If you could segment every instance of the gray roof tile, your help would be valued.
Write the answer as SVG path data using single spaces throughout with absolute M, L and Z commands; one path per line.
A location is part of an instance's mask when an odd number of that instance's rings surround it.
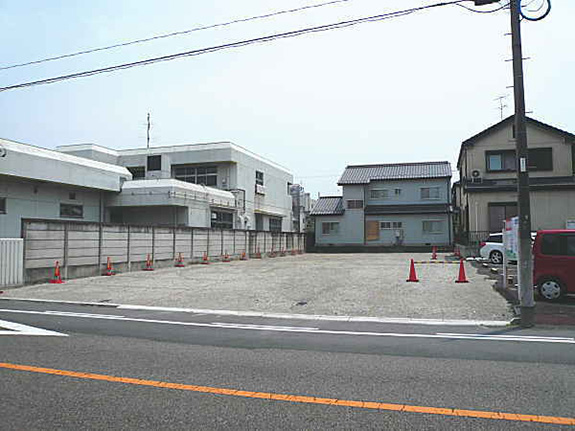
M 311 215 L 341 215 L 344 211 L 342 201 L 342 197 L 320 197 L 314 206 L 310 214 Z
M 367 184 L 371 181 L 384 180 L 418 179 L 451 177 L 451 166 L 449 162 L 446 161 L 442 162 L 431 162 L 409 163 L 390 164 L 368 165 L 348 165 L 338 182 L 338 185 L 355 184 Z

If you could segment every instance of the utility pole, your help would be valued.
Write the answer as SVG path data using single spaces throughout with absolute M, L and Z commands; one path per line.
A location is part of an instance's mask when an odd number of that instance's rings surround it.
M 147 149 L 149 149 L 150 145 L 150 132 L 151 126 L 150 117 L 150 113 L 148 113 L 147 116 Z
M 521 36 L 520 15 L 520 0 L 510 0 L 511 18 L 511 28 L 513 63 L 514 93 L 515 116 L 516 162 L 518 181 L 518 215 L 519 219 L 518 234 L 518 280 L 520 308 L 520 326 L 525 327 L 530 327 L 534 325 L 535 311 L 531 252 L 531 226 L 527 139 L 523 74 Z

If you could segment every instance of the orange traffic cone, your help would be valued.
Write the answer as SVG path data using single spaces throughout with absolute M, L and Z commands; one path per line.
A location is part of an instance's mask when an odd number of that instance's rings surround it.
M 107 259 L 106 272 L 102 275 L 106 276 L 110 276 L 115 275 L 115 273 L 113 269 L 112 262 L 110 257 L 107 257 Z
M 246 253 L 244 250 L 241 254 L 240 259 L 241 260 L 243 261 L 248 260 L 247 257 Z
M 463 259 L 460 259 L 460 263 L 459 274 L 458 279 L 454 282 L 459 283 L 467 283 L 469 282 L 466 278 L 464 263 Z
M 293 256 L 297 255 L 297 250 L 293 249 L 291 251 L 291 255 Z
M 204 253 L 203 255 L 202 262 L 200 263 L 205 264 L 207 264 L 205 265 L 209 264 L 209 258 L 207 254 L 208 253 Z
M 179 252 L 178 257 L 175 264 L 175 267 L 185 267 L 185 266 L 182 254 L 183 253 Z
M 255 256 L 253 256 L 257 259 L 261 259 L 262 258 L 261 253 L 259 248 L 258 247 L 256 254 L 255 252 Z
M 231 262 L 231 260 L 229 255 L 227 252 L 223 255 L 222 260 L 222 262 Z
M 146 263 L 145 267 L 142 269 L 145 271 L 152 271 L 154 270 L 152 262 L 150 256 L 150 254 L 147 254 Z
M 460 249 L 457 247 L 455 247 L 454 251 L 454 255 L 459 258 L 461 257 Z
M 437 260 L 437 248 L 438 247 L 434 246 L 432 248 L 432 255 L 431 260 Z
M 56 261 L 55 263 L 54 274 L 53 278 L 49 281 L 49 283 L 54 284 L 63 284 L 64 282 L 61 278 L 60 268 L 59 261 Z
M 414 261 L 415 260 L 411 259 L 410 267 L 409 278 L 405 281 L 408 282 L 419 282 L 419 281 L 416 274 Z

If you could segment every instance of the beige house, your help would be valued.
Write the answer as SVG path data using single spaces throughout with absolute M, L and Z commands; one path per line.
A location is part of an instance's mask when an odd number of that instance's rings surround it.
M 501 231 L 504 219 L 517 215 L 517 191 L 514 116 L 511 116 L 468 139 L 462 143 L 457 163 L 460 179 L 453 187 L 453 203 L 456 214 L 454 222 L 457 240 L 480 239 L 487 233 Z M 566 228 L 568 221 L 575 220 L 575 135 L 527 117 L 527 136 L 529 152 L 528 163 L 530 181 L 532 226 L 533 230 Z

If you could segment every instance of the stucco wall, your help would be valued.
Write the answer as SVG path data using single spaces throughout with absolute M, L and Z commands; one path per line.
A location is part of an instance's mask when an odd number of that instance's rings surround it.
M 423 204 L 428 203 L 432 204 L 443 203 L 448 203 L 450 200 L 450 179 L 445 178 L 441 179 L 427 179 L 404 181 L 376 181 L 372 182 L 367 186 L 366 197 L 366 204 L 371 205 L 388 205 L 411 204 Z M 439 187 L 439 199 L 421 199 L 421 187 Z M 389 199 L 371 199 L 371 191 L 375 189 L 385 189 L 389 190 Z M 395 189 L 401 189 L 400 195 L 395 195 Z
M 60 203 L 67 203 L 83 206 L 83 218 L 79 220 L 90 221 L 100 221 L 100 192 L 71 186 L 16 179 L 0 175 L 0 197 L 6 198 L 6 214 L 0 214 L 0 237 L 21 237 L 21 218 L 43 218 L 65 220 L 65 218 L 60 218 Z M 69 200 L 69 192 L 73 192 L 77 195 L 75 200 Z M 103 197 L 110 193 L 102 192 Z
M 401 236 L 403 245 L 415 246 L 416 245 L 449 245 L 451 241 L 450 238 L 450 226 L 449 215 L 445 214 L 431 214 L 427 215 L 382 215 L 366 216 L 366 221 L 380 221 L 402 222 Z M 372 240 L 367 242 L 368 245 L 394 245 L 396 242 L 395 233 L 396 229 L 380 229 L 379 233 L 380 237 L 378 240 Z M 441 233 L 423 233 L 423 220 L 441 221 Z

